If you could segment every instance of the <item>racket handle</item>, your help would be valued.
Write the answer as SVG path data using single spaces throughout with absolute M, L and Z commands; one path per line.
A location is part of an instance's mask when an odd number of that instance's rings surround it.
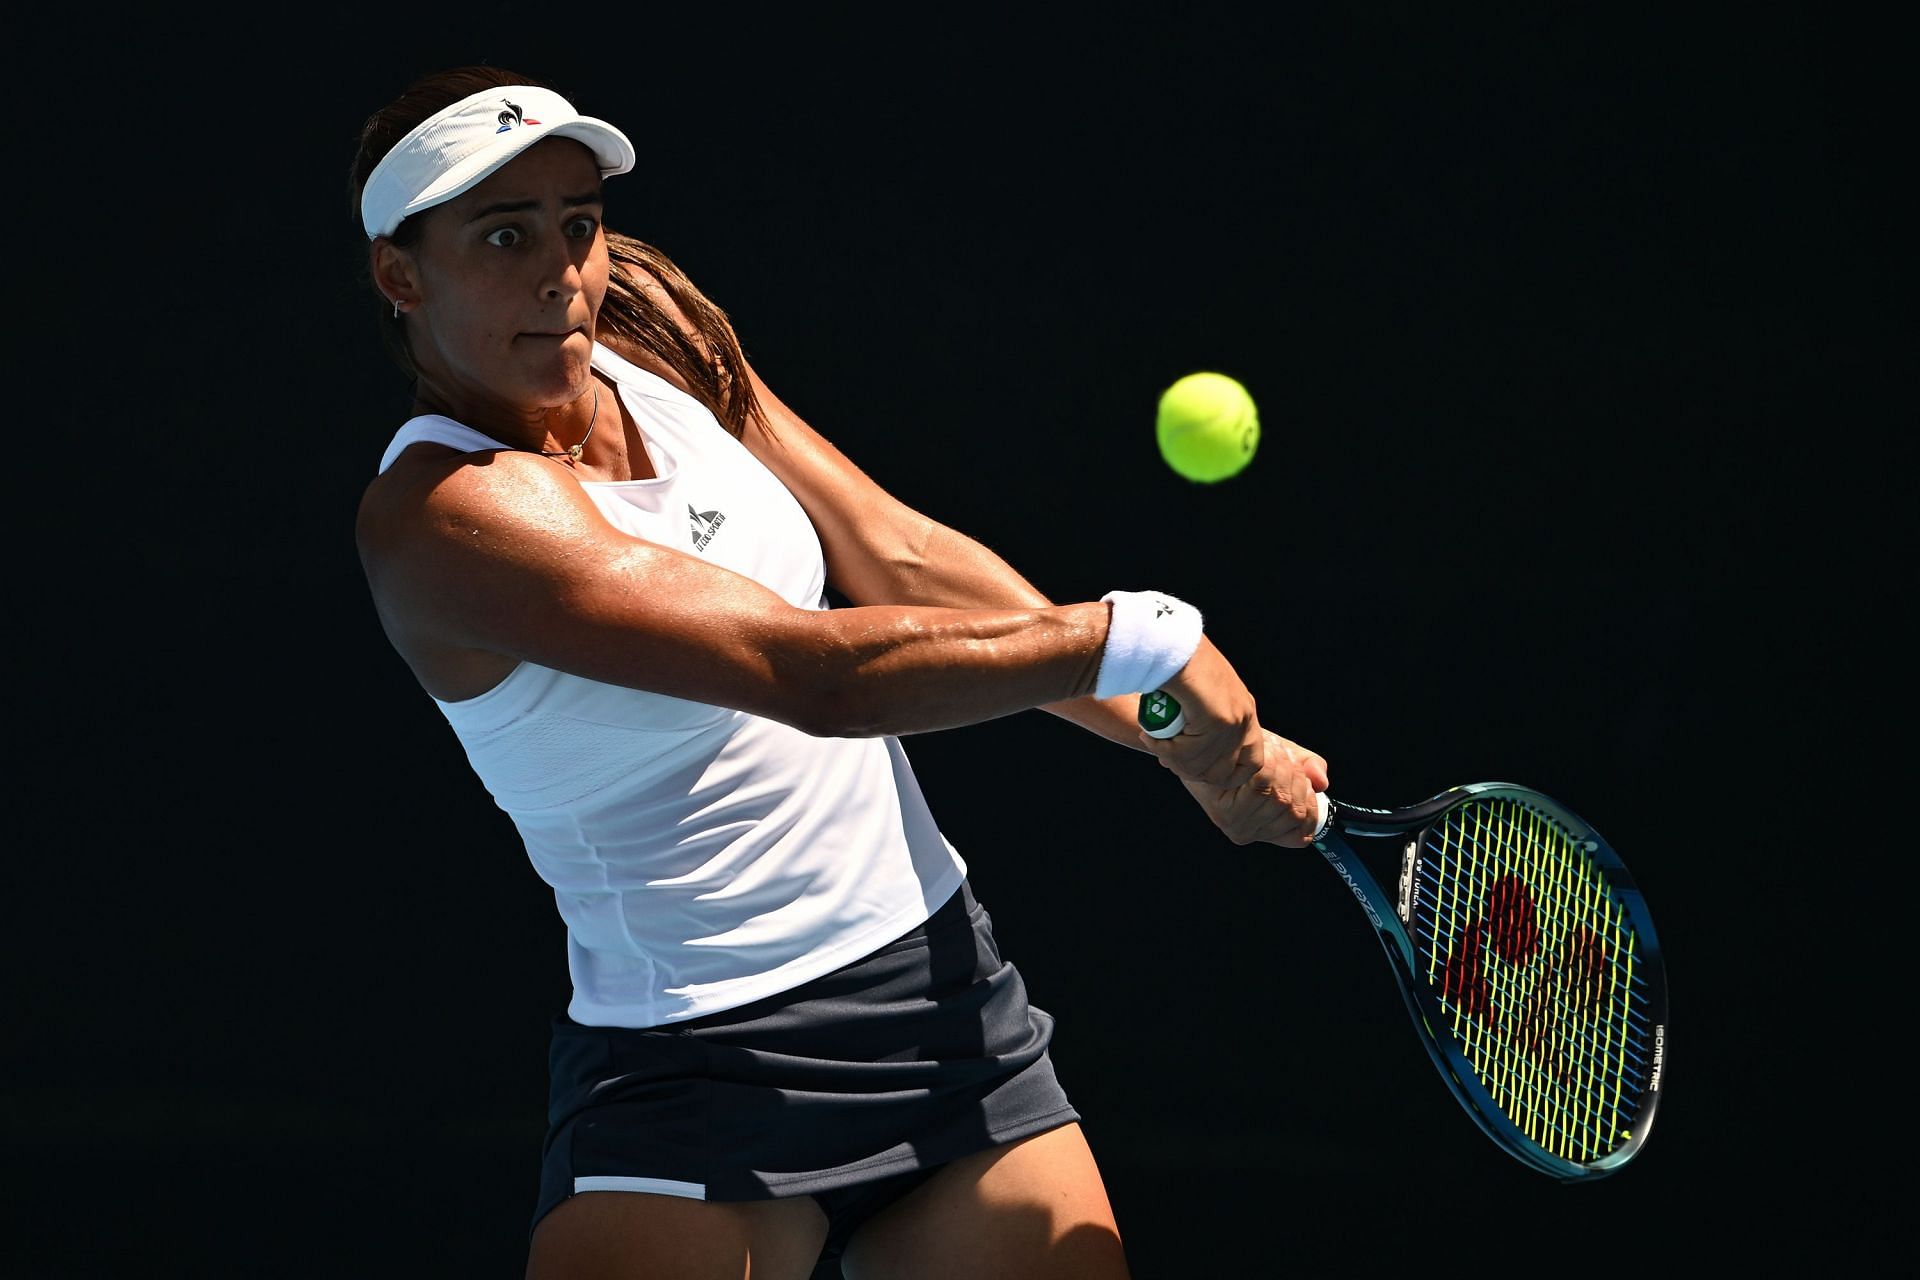
M 1180 733 L 1184 726 L 1184 714 L 1177 700 L 1163 689 L 1141 695 L 1137 717 L 1138 724 L 1148 736 L 1161 739 L 1170 738 Z M 1324 792 L 1316 792 L 1315 797 L 1318 809 L 1318 819 L 1312 838 L 1316 842 L 1325 834 L 1331 824 L 1333 804 Z
M 1172 695 L 1162 689 L 1141 695 L 1137 717 L 1140 726 L 1149 736 L 1162 739 L 1176 736 L 1184 728 L 1184 715 L 1179 703 Z

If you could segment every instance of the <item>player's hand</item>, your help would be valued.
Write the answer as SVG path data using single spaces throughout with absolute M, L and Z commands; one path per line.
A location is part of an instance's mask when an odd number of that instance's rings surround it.
M 1254 698 L 1220 651 L 1203 636 L 1195 653 L 1180 672 L 1163 687 L 1179 701 L 1186 722 L 1179 735 L 1159 740 L 1142 732 L 1139 739 L 1143 746 L 1183 780 L 1230 790 L 1251 780 L 1261 767 L 1265 739 L 1256 719 Z
M 1315 796 L 1329 787 L 1327 763 L 1319 754 L 1263 729 L 1263 765 L 1249 781 L 1236 788 L 1221 788 L 1183 778 L 1183 783 L 1215 824 L 1237 846 L 1263 842 L 1294 848 L 1308 846 L 1319 820 L 1319 804 Z

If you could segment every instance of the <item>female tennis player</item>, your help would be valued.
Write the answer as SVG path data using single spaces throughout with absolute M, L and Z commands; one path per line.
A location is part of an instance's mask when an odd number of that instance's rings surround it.
M 532 79 L 493 68 L 458 68 L 421 79 L 366 121 L 350 173 L 383 335 L 413 387 L 414 411 L 391 438 L 357 513 L 356 540 L 385 634 L 439 709 L 495 802 L 511 817 L 566 924 L 572 997 L 552 1026 L 550 1119 L 525 1271 L 533 1280 L 734 1276 L 798 1280 L 839 1267 L 849 1277 L 1122 1278 L 1125 1254 L 1096 1163 L 1048 1054 L 1053 1018 L 1032 1004 L 923 797 L 898 738 L 1041 707 L 1116 742 L 1158 755 L 1235 843 L 1305 844 L 1326 762 L 1259 726 L 1253 699 L 1187 602 L 1160 591 L 1116 591 L 1098 601 L 1052 604 L 995 554 L 887 494 L 772 392 L 749 366 L 726 317 L 657 249 L 604 228 L 602 180 L 635 167 L 629 138 Z M 1188 729 L 1163 743 L 1138 732 L 1135 695 L 1164 685 L 1183 703 Z

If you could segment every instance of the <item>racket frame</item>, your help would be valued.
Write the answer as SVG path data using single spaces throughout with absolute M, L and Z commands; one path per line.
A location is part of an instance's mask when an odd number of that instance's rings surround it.
M 1488 1137 L 1523 1164 L 1563 1182 L 1587 1182 L 1616 1173 L 1640 1151 L 1652 1126 L 1666 1064 L 1666 989 L 1660 946 L 1642 895 L 1619 855 L 1585 822 L 1559 803 L 1532 788 L 1505 782 L 1479 782 L 1451 788 L 1420 803 L 1395 810 L 1372 809 L 1328 799 L 1328 814 L 1312 844 L 1354 895 L 1376 931 L 1421 1042 L 1451 1093 Z M 1452 1033 L 1444 1030 L 1450 1016 L 1419 973 L 1413 941 L 1400 915 L 1398 892 L 1391 897 L 1345 836 L 1384 837 L 1407 835 L 1421 846 L 1431 825 L 1452 810 L 1470 801 L 1508 799 L 1545 812 L 1561 824 L 1605 878 L 1628 919 L 1636 939 L 1635 968 L 1646 985 L 1645 1012 L 1650 1030 L 1649 1080 L 1625 1141 L 1592 1162 L 1569 1161 L 1540 1147 L 1505 1115 L 1486 1089 Z M 1403 856 L 1403 879 L 1414 861 Z

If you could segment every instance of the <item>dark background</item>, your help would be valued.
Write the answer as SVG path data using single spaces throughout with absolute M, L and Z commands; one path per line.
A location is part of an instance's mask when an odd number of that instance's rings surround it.
M 48 505 L 18 706 L 36 734 L 15 829 L 16 1028 L 0 1122 L 16 1219 L 0 1268 L 13 1276 L 519 1276 L 543 1123 L 546 1023 L 567 998 L 562 926 L 513 833 L 378 630 L 351 545 L 354 503 L 410 401 L 378 345 L 344 178 L 359 123 L 420 72 L 483 60 L 541 77 L 636 138 L 641 167 L 609 182 L 609 223 L 662 247 L 732 316 L 751 360 L 782 397 L 900 497 L 994 547 L 1057 600 L 1156 586 L 1195 601 L 1275 728 L 1330 758 L 1335 796 L 1386 806 L 1489 777 L 1533 784 L 1581 811 L 1624 853 L 1649 901 L 1671 966 L 1671 1071 L 1654 1138 L 1629 1170 L 1596 1186 L 1556 1187 L 1493 1149 L 1449 1099 L 1411 1034 L 1372 931 L 1314 855 L 1227 843 L 1155 763 L 1036 712 L 907 741 L 922 783 L 1037 1002 L 1060 1017 L 1054 1057 L 1103 1165 L 1138 1276 L 1378 1273 L 1422 1254 L 1653 1267 L 1682 1253 L 1780 1265 L 1861 1251 L 1891 1204 L 1878 1131 L 1838 1122 L 1872 1093 L 1873 1029 L 1851 1019 L 1826 968 L 1862 941 L 1835 923 L 1869 883 L 1833 873 L 1834 730 L 1887 709 L 1834 691 L 1876 664 L 1864 582 L 1909 571 L 1877 531 L 1900 501 L 1891 435 L 1911 420 L 1912 306 L 1896 282 L 1890 85 L 1875 56 L 1893 37 L 1813 6 L 1291 7 L 1266 17 L 1182 5 L 1148 21 L 975 10 L 873 21 L 550 13 L 507 4 L 201 44 L 177 26 L 117 29 L 85 86 L 44 65 L 81 116 L 78 187 L 36 191 L 19 280 L 89 317 L 87 340 L 58 331 L 27 375 L 85 406 L 98 452 L 46 472 L 40 436 L 26 498 Z M 1189 485 L 1160 464 L 1151 429 L 1159 389 L 1202 367 L 1242 378 L 1261 405 L 1265 441 L 1248 471 L 1218 486 Z

